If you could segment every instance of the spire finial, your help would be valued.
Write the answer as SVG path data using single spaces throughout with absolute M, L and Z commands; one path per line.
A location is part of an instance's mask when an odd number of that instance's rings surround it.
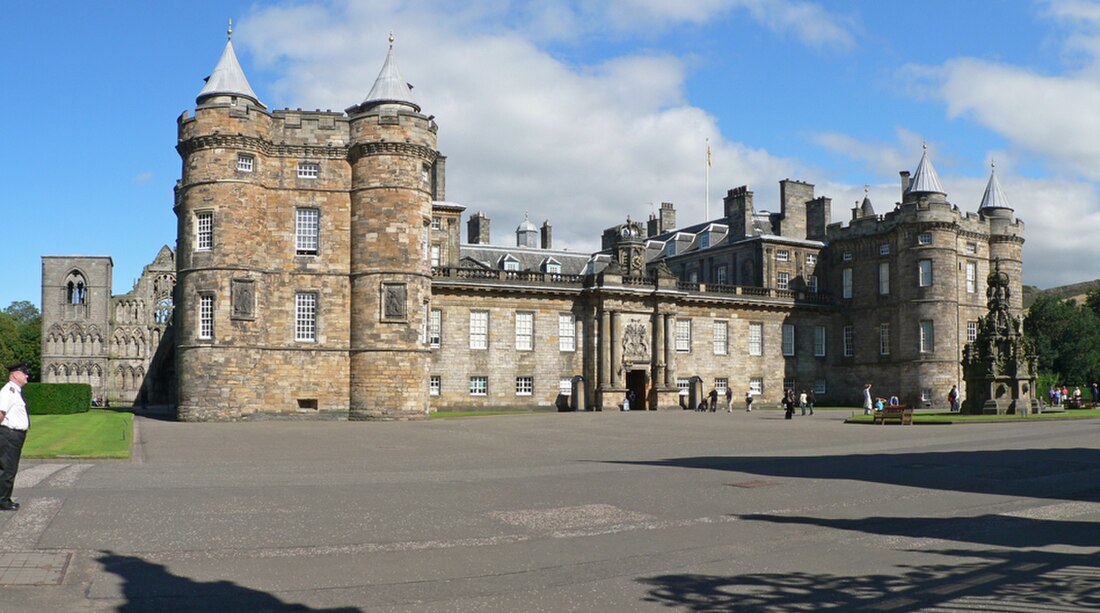
M 233 32 L 232 21 L 231 17 L 228 21 L 227 36 L 229 40 L 231 40 Z
M 922 148 L 925 152 L 926 151 L 928 147 L 927 142 L 926 140 L 922 140 Z
M 392 50 L 395 39 L 392 29 L 389 33 L 389 37 L 388 38 L 390 48 Z
M 869 190 L 869 184 L 865 184 L 864 187 L 865 196 L 868 194 Z
M 995 171 L 996 164 L 995 163 L 995 159 L 991 158 L 991 173 L 994 173 Z

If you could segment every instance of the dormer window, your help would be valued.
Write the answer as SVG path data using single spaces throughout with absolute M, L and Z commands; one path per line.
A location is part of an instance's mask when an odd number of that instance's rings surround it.
M 520 265 L 518 259 L 510 255 L 505 255 L 501 261 L 501 266 L 503 270 L 508 271 L 520 271 Z
M 675 240 L 669 240 L 665 246 L 665 251 L 666 257 L 670 257 L 675 256 L 677 252 L 677 248 Z
M 710 233 L 702 233 L 699 238 L 699 248 L 704 249 L 709 248 L 710 244 Z
M 552 274 L 561 274 L 561 264 L 555 260 L 551 259 L 547 259 L 544 263 L 544 272 Z

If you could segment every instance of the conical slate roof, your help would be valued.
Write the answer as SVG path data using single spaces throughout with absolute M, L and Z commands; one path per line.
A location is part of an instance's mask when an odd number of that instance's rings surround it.
M 865 194 L 865 197 L 862 202 L 860 209 L 861 217 L 867 217 L 874 216 L 875 214 L 873 207 L 868 195 Z
M 941 185 L 937 174 L 930 160 L 927 155 L 927 147 L 925 144 L 922 157 L 915 171 L 911 182 L 908 189 L 908 193 L 937 193 L 945 196 L 946 194 Z
M 200 104 L 208 97 L 221 95 L 246 97 L 263 107 L 250 85 L 236 56 L 232 43 L 232 28 L 231 23 L 227 33 L 229 38 L 221 56 L 211 75 L 205 79 L 206 83 L 196 99 L 196 103 Z
M 390 47 L 382 68 L 365 100 L 361 103 L 360 107 L 372 106 L 379 104 L 404 104 L 412 107 L 419 112 L 420 108 L 413 100 L 411 88 L 401 75 L 394 57 L 393 42 L 394 38 L 391 32 L 390 39 Z
M 1007 199 L 995 174 L 995 164 L 991 166 L 991 172 L 989 180 L 979 208 L 979 210 L 990 208 L 1001 208 L 1010 209 L 1011 207 Z

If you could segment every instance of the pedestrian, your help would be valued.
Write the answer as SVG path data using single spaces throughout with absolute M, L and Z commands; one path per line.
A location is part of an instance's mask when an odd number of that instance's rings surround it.
M 785 410 L 785 419 L 789 420 L 792 419 L 794 414 L 795 398 L 793 389 L 789 389 L 785 392 L 783 403 Z
M 816 402 L 816 396 L 814 390 L 810 389 L 807 393 L 807 403 L 809 410 L 809 414 L 812 416 L 814 413 L 814 406 Z
M 727 386 L 725 390 L 725 395 L 727 408 L 727 412 L 732 413 L 732 403 L 733 395 L 732 388 Z
M 20 505 L 11 499 L 15 480 L 19 465 L 22 449 L 29 426 L 29 418 L 25 401 L 22 395 L 22 389 L 28 381 L 30 372 L 26 363 L 18 363 L 8 367 L 9 381 L 0 391 L 0 510 L 13 511 L 18 509 Z
M 799 403 L 801 411 L 801 416 L 806 416 L 807 412 L 808 397 L 805 389 L 799 395 Z
M 957 386 L 953 384 L 948 394 L 949 405 L 950 407 L 950 411 L 955 412 L 959 412 L 959 403 Z
M 1100 386 L 1095 381 L 1091 386 L 1091 401 L 1094 408 L 1100 398 Z
M 873 405 L 872 404 L 871 389 L 872 385 L 870 383 L 866 383 L 863 392 L 863 406 L 865 415 L 871 415 Z
M 622 409 L 622 411 L 630 411 L 631 403 L 632 396 L 633 392 L 628 390 L 625 394 Z
M 718 393 L 717 388 L 712 388 L 709 395 L 709 407 L 710 412 L 715 412 L 717 407 L 718 399 Z
M 752 406 L 754 398 L 753 392 L 751 386 L 747 391 L 745 397 L 746 409 L 747 413 L 752 411 Z
M 1064 383 L 1060 391 L 1061 396 L 1061 400 L 1064 405 L 1068 403 L 1070 397 L 1069 394 L 1069 389 Z

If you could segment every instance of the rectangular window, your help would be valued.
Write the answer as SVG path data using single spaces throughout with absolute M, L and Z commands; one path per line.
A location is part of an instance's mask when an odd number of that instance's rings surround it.
M 842 298 L 847 299 L 852 299 L 852 268 L 844 268 L 842 271 Z
M 720 285 L 727 284 L 728 280 L 727 273 L 727 267 L 724 265 L 722 265 L 717 268 L 716 273 L 716 283 Z
M 212 249 L 213 237 L 213 212 L 209 211 L 205 211 L 196 213 L 196 241 L 195 248 L 200 251 Z
M 791 324 L 783 324 L 782 329 L 782 337 L 781 341 L 782 349 L 782 354 L 785 356 L 793 356 L 795 353 L 795 326 Z
M 503 269 L 506 271 L 519 271 L 520 267 L 518 260 L 505 260 L 503 264 Z
M 826 354 L 826 328 L 823 326 L 814 326 L 814 357 L 824 357 Z
M 888 295 L 890 292 L 890 262 L 880 262 L 879 267 L 879 291 L 880 295 Z
M 429 394 L 432 396 L 439 396 L 441 391 L 441 375 L 431 375 L 429 379 Z
M 690 352 L 691 348 L 691 320 L 685 319 L 677 319 L 675 329 L 676 335 L 675 340 L 676 352 Z
M 433 216 L 431 219 L 431 230 L 442 230 L 442 222 L 441 218 L 437 216 Z
M 728 381 L 728 377 L 717 377 L 714 381 L 714 387 L 720 394 L 724 394 L 727 389 L 729 385 Z
M 816 266 L 817 258 L 817 254 L 807 254 L 805 258 L 806 267 L 811 269 Z
M 442 311 L 439 309 L 431 309 L 429 315 L 428 343 L 431 347 L 436 348 L 441 347 L 441 329 Z
M 516 396 L 529 396 L 533 394 L 533 376 L 518 376 L 516 379 Z
M 699 248 L 704 249 L 709 248 L 710 244 L 710 236 L 709 232 L 705 232 L 699 235 Z
M 562 352 L 572 352 L 576 350 L 576 332 L 575 315 L 571 313 L 559 314 L 559 350 Z
M 317 314 L 317 294 L 312 292 L 299 292 L 295 294 L 295 341 L 316 341 Z
M 238 154 L 237 163 L 237 170 L 243 172 L 252 172 L 254 167 L 254 155 L 240 153 L 242 154 Z
M 967 293 L 977 293 L 977 262 L 966 262 L 966 289 Z
M 754 322 L 749 324 L 748 345 L 748 353 L 752 356 L 759 356 L 763 355 L 763 324 Z
M 880 324 L 880 355 L 890 355 L 890 324 L 885 322 Z
M 777 288 L 780 290 L 785 290 L 789 289 L 789 282 L 790 274 L 787 272 L 777 272 Z
M 572 380 L 569 378 L 563 378 L 559 380 L 559 394 L 563 395 L 568 396 L 572 394 Z
M 199 304 L 199 339 L 212 339 L 214 330 L 214 298 L 213 294 L 201 294 Z
M 763 394 L 764 386 L 762 377 L 756 377 L 750 378 L 749 385 L 749 389 L 751 393 L 755 395 L 759 395 Z
M 433 267 L 439 267 L 441 259 L 440 245 L 431 245 L 430 250 L 430 265 Z
M 842 255 L 842 261 L 847 262 L 849 262 L 853 260 L 853 254 L 850 252 L 844 252 Z
M 676 381 L 676 385 L 679 390 L 688 390 L 690 387 L 690 378 L 677 377 Z
M 977 337 L 978 325 L 978 321 L 968 321 L 967 324 L 966 340 L 968 343 L 976 341 Z
M 469 379 L 469 394 L 475 396 L 487 396 L 487 376 L 471 376 Z
M 489 313 L 486 311 L 470 311 L 470 318 L 469 343 L 471 349 L 487 349 L 488 343 L 488 325 Z
M 888 244 L 884 244 L 880 245 L 880 251 L 879 249 L 880 256 L 884 256 L 889 255 L 890 251 L 890 245 Z
M 813 386 L 814 394 L 818 396 L 823 395 L 827 393 L 826 380 L 824 379 L 816 379 Z
M 965 249 L 966 254 L 973 255 L 977 253 L 977 247 L 976 243 L 967 243 Z
M 922 388 L 921 393 L 921 402 L 930 402 L 932 399 L 932 395 L 933 393 L 931 388 Z
M 728 322 L 724 320 L 717 320 L 713 322 L 713 353 L 716 355 L 726 355 L 728 352 Z
M 918 283 L 919 287 L 927 287 L 931 286 L 933 282 L 932 270 L 932 260 L 928 259 L 923 259 L 918 262 L 919 266 L 918 271 Z
M 319 163 L 307 162 L 299 162 L 297 168 L 297 177 L 301 179 L 317 179 L 319 176 Z
M 676 255 L 677 251 L 677 246 L 675 240 L 670 240 L 666 243 L 665 250 L 666 257 L 671 257 Z
M 818 278 L 816 275 L 812 275 L 807 278 L 807 290 L 811 293 L 818 293 Z
M 922 320 L 919 322 L 920 344 L 920 352 L 925 353 L 929 353 L 934 351 L 934 322 L 931 320 Z
M 776 261 L 781 262 L 785 262 L 789 261 L 790 254 L 788 250 L 776 250 Z
M 319 236 L 319 209 L 313 208 L 297 208 L 296 213 L 295 232 L 296 255 L 314 255 L 318 254 Z
M 796 386 L 796 382 L 794 378 L 788 378 L 784 378 L 783 383 L 783 390 L 794 390 Z
M 843 342 L 843 355 L 846 357 L 852 357 L 854 354 L 854 326 L 850 325 L 845 325 L 842 330 Z
M 922 233 L 918 235 L 918 245 L 928 245 L 932 244 L 932 233 Z
M 545 269 L 546 273 L 555 274 L 561 274 L 561 264 L 554 262 L 546 262 Z
M 515 346 L 516 350 L 525 351 L 529 351 L 533 349 L 533 333 L 534 313 L 530 312 L 517 312 L 515 320 Z

